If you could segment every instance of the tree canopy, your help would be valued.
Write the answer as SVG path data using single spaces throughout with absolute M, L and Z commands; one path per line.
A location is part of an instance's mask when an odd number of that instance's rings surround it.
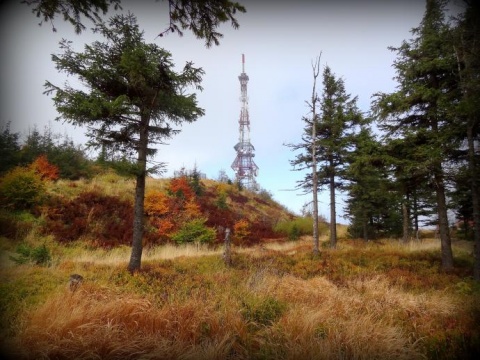
M 159 33 L 159 37 L 170 32 L 183 36 L 183 30 L 192 31 L 197 38 L 205 40 L 205 44 L 208 48 L 213 44 L 218 45 L 223 35 L 218 30 L 219 26 L 228 21 L 236 29 L 240 26 L 235 16 L 239 13 L 246 13 L 245 7 L 237 2 L 228 0 L 165 0 L 161 3 L 168 2 L 169 25 Z M 43 20 L 39 23 L 50 22 L 54 31 L 56 31 L 54 24 L 55 17 L 59 15 L 74 26 L 76 34 L 80 33 L 86 29 L 82 16 L 96 23 L 101 21 L 101 14 L 106 15 L 112 5 L 115 10 L 121 9 L 121 0 L 25 0 L 21 2 L 29 5 L 35 15 Z
M 191 90 L 202 90 L 200 84 L 204 71 L 199 68 L 195 68 L 191 62 L 186 63 L 182 71 L 178 73 L 173 70 L 173 64 L 170 53 L 154 44 L 146 44 L 133 14 L 112 16 L 108 23 L 98 22 L 93 30 L 106 38 L 104 42 L 96 41 L 90 45 L 86 45 L 84 52 L 74 52 L 69 41 L 63 40 L 60 45 L 62 53 L 51 55 L 58 70 L 77 77 L 85 88 L 74 89 L 66 83 L 64 87 L 45 82 L 46 94 L 53 94 L 53 101 L 63 120 L 75 125 L 86 126 L 92 145 L 109 148 L 127 154 L 136 154 L 136 180 L 135 209 L 132 254 L 129 270 L 134 271 L 140 268 L 142 246 L 145 182 L 147 159 L 158 151 L 152 145 L 172 136 L 177 132 L 172 126 L 194 121 L 204 114 L 204 110 L 197 105 L 196 94 L 187 92 Z

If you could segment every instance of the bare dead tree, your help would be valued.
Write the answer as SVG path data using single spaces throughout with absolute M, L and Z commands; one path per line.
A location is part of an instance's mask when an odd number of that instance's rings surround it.
M 319 255 L 319 242 L 318 199 L 318 176 L 317 172 L 316 149 L 316 127 L 318 119 L 317 108 L 317 103 L 320 101 L 316 89 L 317 80 L 320 70 L 320 65 L 321 53 L 316 59 L 314 64 L 312 61 L 313 81 L 312 95 L 310 104 L 307 102 L 310 107 L 312 118 L 312 142 L 311 146 L 312 160 L 312 183 L 313 205 L 313 233 L 314 249 L 313 251 L 315 255 Z

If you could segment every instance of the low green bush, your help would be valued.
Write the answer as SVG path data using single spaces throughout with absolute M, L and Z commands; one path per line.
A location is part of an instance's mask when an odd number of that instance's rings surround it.
M 29 209 L 36 205 L 40 204 L 46 192 L 45 185 L 40 176 L 34 170 L 22 167 L 16 167 L 5 174 L 0 180 L 0 200 L 5 208 L 16 210 L 20 210 Z
M 286 309 L 286 304 L 272 297 L 266 297 L 248 296 L 242 300 L 242 308 L 241 312 L 244 319 L 251 324 L 258 326 L 269 326 L 271 325 L 280 318 Z
M 172 240 L 179 244 L 183 244 L 191 242 L 206 244 L 211 243 L 215 240 L 216 236 L 215 230 L 205 225 L 206 219 L 201 218 L 197 218 L 192 220 L 185 223 L 177 232 L 172 235 Z
M 300 236 L 307 235 L 311 235 L 313 230 L 313 219 L 310 217 L 297 217 L 296 219 L 290 220 L 281 221 L 275 225 L 274 230 L 275 232 L 287 237 L 290 240 L 297 240 Z M 319 222 L 319 235 L 325 234 L 328 229 L 328 225 L 323 222 Z
M 35 263 L 33 264 L 45 266 L 49 265 L 51 260 L 51 256 L 50 251 L 45 244 L 35 247 L 23 243 L 17 246 L 16 253 L 19 255 L 16 257 L 10 255 L 10 259 L 18 264 L 24 264 L 30 262 Z

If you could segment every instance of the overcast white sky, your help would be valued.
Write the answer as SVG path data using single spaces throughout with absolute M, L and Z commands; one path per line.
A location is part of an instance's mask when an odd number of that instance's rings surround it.
M 130 10 L 137 16 L 140 27 L 145 30 L 145 42 L 153 42 L 169 50 L 179 70 L 189 60 L 206 71 L 203 82 L 204 91 L 198 95 L 199 105 L 206 110 L 206 115 L 195 123 L 184 125 L 181 133 L 169 141 L 169 145 L 160 147 L 156 160 L 168 163 L 167 177 L 182 167 L 193 168 L 194 164 L 210 178 L 217 178 L 219 171 L 223 168 L 232 179 L 234 174 L 230 167 L 236 155 L 233 148 L 238 138 L 238 120 L 240 112 L 240 87 L 238 76 L 241 72 L 241 53 L 246 54 L 245 70 L 249 77 L 248 90 L 251 127 L 251 141 L 256 149 L 255 161 L 259 168 L 258 181 L 261 187 L 271 192 L 276 200 L 295 212 L 299 212 L 303 204 L 311 200 L 311 196 L 302 196 L 300 191 L 292 191 L 304 174 L 292 170 L 289 161 L 295 156 L 283 143 L 299 143 L 304 125 L 300 118 L 309 113 L 305 102 L 311 94 L 312 80 L 311 62 L 322 51 L 321 66 L 328 64 L 335 74 L 344 78 L 347 91 L 358 98 L 361 111 L 368 112 L 372 94 L 378 91 L 389 92 L 395 89 L 393 62 L 396 55 L 386 48 L 394 46 L 411 37 L 410 30 L 420 24 L 425 5 L 423 0 L 311 1 L 239 1 L 247 7 L 247 14 L 238 14 L 241 29 L 233 30 L 228 24 L 219 29 L 224 35 L 220 46 L 206 49 L 203 42 L 186 33 L 184 38 L 172 33 L 162 38 L 156 36 L 168 23 L 166 2 L 150 0 L 122 0 L 124 11 Z M 59 52 L 59 42 L 63 37 L 73 41 L 78 51 L 83 50 L 83 45 L 94 40 L 90 30 L 75 36 L 73 29 L 59 18 L 55 21 L 56 33 L 52 32 L 50 23 L 38 26 L 39 20 L 31 13 L 31 9 L 18 1 L 4 2 L 0 8 L 0 99 L 0 119 L 2 123 L 11 122 L 11 130 L 25 134 L 35 124 L 41 129 L 50 123 L 55 132 L 70 134 L 78 144 L 85 141 L 84 130 L 53 120 L 58 116 L 51 98 L 43 94 L 45 79 L 60 85 L 68 78 L 63 74 L 57 74 L 50 54 Z M 326 189 L 320 198 L 320 214 L 329 215 L 328 198 Z M 343 222 L 343 204 L 340 199 L 337 206 L 338 221 Z M 321 80 L 316 87 L 321 91 Z

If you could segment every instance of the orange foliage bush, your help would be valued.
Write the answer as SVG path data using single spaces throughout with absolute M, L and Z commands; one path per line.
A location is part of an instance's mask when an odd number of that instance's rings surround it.
M 50 163 L 45 154 L 39 156 L 30 164 L 30 168 L 40 175 L 42 179 L 50 180 L 53 181 L 59 179 L 59 171 L 58 167 Z
M 146 194 L 144 207 L 146 215 L 149 216 L 150 224 L 156 228 L 155 234 L 162 240 L 167 240 L 186 222 L 192 220 L 201 216 L 202 214 L 200 206 L 197 202 L 195 194 L 187 181 L 186 177 L 182 177 L 171 180 L 167 189 L 167 193 L 163 193 L 158 191 L 151 191 Z
M 247 220 L 243 219 L 236 222 L 235 223 L 233 227 L 233 237 L 234 243 L 239 244 L 244 244 L 250 240 L 250 224 Z
M 186 203 L 184 207 L 184 213 L 186 218 L 190 219 L 201 216 L 201 213 L 199 205 L 196 202 L 194 198 L 193 198 L 186 202 Z
M 144 208 L 145 214 L 152 216 L 161 216 L 167 214 L 169 210 L 168 197 L 164 193 L 157 191 L 148 191 L 145 197 Z
M 159 236 L 161 240 L 165 240 L 169 238 L 174 231 L 175 229 L 175 223 L 171 220 L 167 218 L 152 218 L 150 221 L 151 225 L 155 227 L 157 230 L 156 232 L 158 236 Z

